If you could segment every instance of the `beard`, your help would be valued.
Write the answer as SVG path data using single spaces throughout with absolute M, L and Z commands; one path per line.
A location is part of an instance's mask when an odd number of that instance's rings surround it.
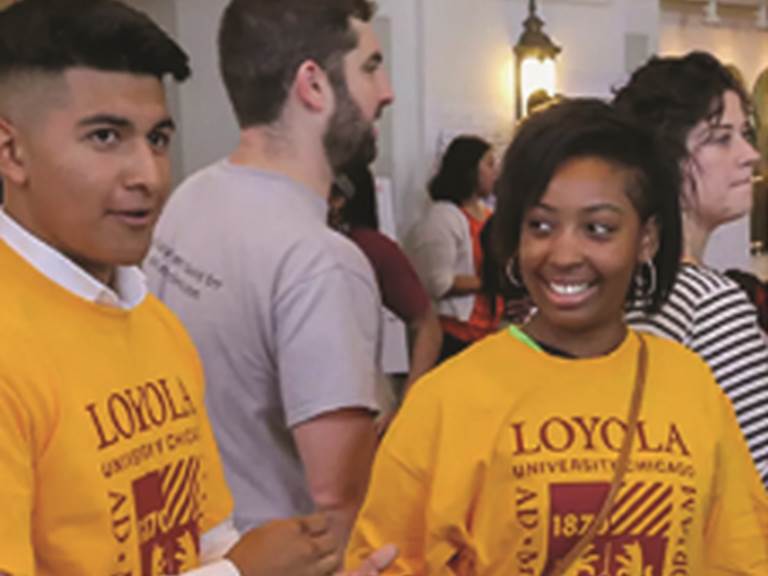
M 346 166 L 362 164 L 367 165 L 373 161 L 377 154 L 377 144 L 373 124 L 365 119 L 361 110 L 350 94 L 344 80 L 335 86 L 337 104 L 333 114 L 330 119 L 323 140 L 324 148 L 328 162 L 335 174 L 343 172 Z

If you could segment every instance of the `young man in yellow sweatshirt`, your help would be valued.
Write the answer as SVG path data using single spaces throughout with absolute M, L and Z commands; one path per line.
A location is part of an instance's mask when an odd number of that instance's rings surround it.
M 0 328 L 0 478 L 0 574 L 120 575 L 195 574 L 289 575 L 334 574 L 339 555 L 323 516 L 277 521 L 240 536 L 230 522 L 232 504 L 206 413 L 203 374 L 194 347 L 176 318 L 148 292 L 138 266 L 147 251 L 155 223 L 170 191 L 169 147 L 174 131 L 162 81 L 167 74 L 182 82 L 189 74 L 188 59 L 180 47 L 143 14 L 112 0 L 23 0 L 0 13 L 0 169 L 7 194 L 0 215 L 0 304 L 4 312 Z

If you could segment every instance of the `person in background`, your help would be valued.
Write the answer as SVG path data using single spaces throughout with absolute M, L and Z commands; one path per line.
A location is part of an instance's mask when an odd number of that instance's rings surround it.
M 482 290 L 483 253 L 480 238 L 481 229 L 492 212 L 485 203 L 492 193 L 496 175 L 494 153 L 489 143 L 475 136 L 459 136 L 452 141 L 443 155 L 439 169 L 429 184 L 429 192 L 433 202 L 424 219 L 414 226 L 406 241 L 406 249 L 425 287 L 436 305 L 444 335 L 440 357 L 442 361 L 456 354 L 474 342 L 496 331 L 502 314 L 501 305 L 495 306 L 496 313 L 492 313 L 492 305 Z
M 387 574 L 545 575 L 608 574 L 738 574 L 756 576 L 768 575 L 768 499 L 730 406 L 703 360 L 677 342 L 636 331 L 626 325 L 624 308 L 635 298 L 650 312 L 662 306 L 673 285 L 680 258 L 682 237 L 678 199 L 680 171 L 647 128 L 599 100 L 571 100 L 536 114 L 522 124 L 505 155 L 500 176 L 494 234 L 500 261 L 535 303 L 536 311 L 526 323 L 488 337 L 428 374 L 413 387 L 383 441 L 376 458 L 369 491 L 354 528 L 345 559 L 351 568 L 383 541 L 396 542 L 402 552 Z M 645 283 L 642 270 L 650 260 L 658 270 L 656 285 Z
M 329 516 L 339 543 L 343 545 L 363 497 L 377 441 L 374 419 L 380 407 L 376 395 L 379 362 L 381 302 L 376 281 L 367 259 L 351 241 L 326 226 L 327 200 L 335 173 L 353 161 L 371 162 L 376 154 L 376 121 L 393 97 L 372 21 L 375 5 L 365 0 L 230 0 L 224 11 L 218 35 L 220 71 L 240 127 L 240 142 L 229 156 L 189 177 L 173 195 L 157 227 L 154 244 L 146 264 L 151 289 L 177 313 L 199 348 L 207 378 L 207 401 L 226 472 L 235 500 L 234 520 L 237 530 L 244 531 L 273 519 L 307 514 L 316 510 Z
M 538 89 L 531 93 L 528 98 L 526 106 L 526 114 L 529 115 L 538 111 L 540 111 L 551 105 L 563 100 L 564 96 L 557 94 L 550 94 L 546 89 Z
M 667 304 L 655 314 L 646 314 L 639 310 L 631 310 L 627 319 L 633 327 L 679 341 L 697 353 L 711 368 L 719 384 L 732 401 L 741 427 L 764 482 L 768 487 L 768 348 L 755 308 L 739 285 L 723 274 L 704 264 L 704 253 L 711 234 L 722 225 L 742 217 L 749 212 L 752 204 L 752 175 L 759 156 L 753 147 L 748 98 L 742 86 L 717 59 L 707 53 L 693 52 L 681 57 L 654 58 L 634 72 L 629 81 L 615 95 L 614 106 L 656 130 L 680 168 L 683 181 L 681 204 L 684 240 L 681 268 Z M 646 268 L 647 282 L 654 282 L 653 266 Z
M 768 288 L 765 283 L 756 275 L 743 270 L 733 269 L 727 269 L 724 273 L 727 277 L 737 283 L 745 292 L 756 309 L 759 324 L 763 332 L 768 332 Z
M 441 348 L 442 334 L 439 321 L 430 300 L 410 262 L 397 244 L 379 231 L 379 223 L 376 199 L 376 186 L 372 172 L 366 164 L 358 164 L 349 167 L 338 177 L 331 192 L 329 222 L 334 228 L 344 233 L 360 248 L 372 265 L 382 297 L 384 306 L 405 323 L 409 335 L 410 367 L 404 389 L 405 393 L 412 383 L 435 365 Z
M 335 574 L 341 557 L 327 517 L 317 515 L 275 521 L 240 535 L 231 527 L 232 502 L 206 412 L 202 369 L 192 342 L 175 317 L 148 292 L 139 265 L 150 245 L 152 230 L 170 192 L 170 148 L 175 126 L 167 108 L 163 79 L 168 75 L 181 82 L 190 74 L 187 54 L 147 16 L 119 2 L 107 0 L 23 0 L 0 12 L 0 173 L 6 185 L 5 205 L 0 209 L 0 302 L 2 306 L 0 379 L 0 573 L 15 575 L 194 574 L 198 576 L 314 576 Z M 360 574 L 376 573 L 388 560 L 378 556 Z

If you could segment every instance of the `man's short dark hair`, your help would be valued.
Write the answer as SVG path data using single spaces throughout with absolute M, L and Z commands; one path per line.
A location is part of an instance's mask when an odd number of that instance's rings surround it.
M 610 105 L 595 99 L 575 99 L 562 102 L 534 114 L 522 124 L 504 157 L 501 174 L 496 186 L 498 201 L 493 232 L 498 260 L 503 265 L 517 255 L 525 212 L 540 200 L 558 170 L 572 159 L 594 157 L 627 171 L 626 192 L 643 224 L 654 218 L 659 228 L 659 248 L 653 260 L 658 276 L 657 290 L 640 306 L 648 312 L 656 311 L 663 304 L 673 285 L 682 253 L 682 229 L 679 202 L 681 179 L 679 168 L 655 133 Z M 631 288 L 628 295 L 628 305 L 634 292 Z
M 314 61 L 331 75 L 333 80 L 343 79 L 342 57 L 357 46 L 358 38 L 350 26 L 350 17 L 369 22 L 375 10 L 375 5 L 367 0 L 232 0 L 224 11 L 218 38 L 221 74 L 240 127 L 271 124 L 279 117 L 299 66 L 307 60 Z
M 83 67 L 112 72 L 122 72 L 154 76 L 161 79 L 168 73 L 181 82 L 190 75 L 189 58 L 182 48 L 145 14 L 114 0 L 21 0 L 0 12 L 0 80 L 18 73 L 40 72 L 45 73 L 63 72 L 70 68 Z

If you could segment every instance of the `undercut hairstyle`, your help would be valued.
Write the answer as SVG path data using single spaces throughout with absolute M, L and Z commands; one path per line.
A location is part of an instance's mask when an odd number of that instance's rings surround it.
M 477 192 L 479 164 L 484 155 L 491 149 L 491 145 L 486 141 L 476 136 L 468 135 L 462 135 L 453 139 L 447 148 L 441 160 L 439 169 L 428 185 L 430 197 L 436 201 L 442 200 L 451 202 L 459 206 Z
M 687 146 L 687 139 L 690 132 L 701 120 L 713 125 L 720 123 L 724 110 L 724 93 L 731 90 L 737 94 L 746 115 L 750 115 L 750 99 L 740 81 L 721 63 L 709 53 L 696 51 L 681 57 L 653 57 L 633 73 L 626 85 L 615 91 L 613 103 L 620 110 L 637 118 L 645 125 L 654 129 L 681 166 L 690 156 Z
M 679 207 L 680 171 L 655 134 L 631 117 L 597 99 L 574 99 L 558 103 L 533 115 L 522 124 L 504 156 L 501 173 L 496 185 L 498 201 L 492 234 L 497 258 L 502 266 L 517 256 L 524 218 L 529 209 L 539 202 L 558 170 L 573 159 L 596 158 L 625 171 L 625 191 L 643 225 L 654 219 L 659 229 L 659 248 L 653 260 L 657 273 L 657 290 L 636 304 L 647 312 L 657 311 L 667 298 L 675 279 L 681 257 L 682 245 L 681 217 Z M 626 303 L 632 304 L 636 287 L 629 286 Z
M 240 128 L 271 124 L 279 118 L 299 67 L 306 61 L 314 61 L 328 74 L 334 87 L 344 81 L 343 56 L 358 45 L 358 38 L 350 23 L 351 18 L 369 23 L 375 11 L 375 4 L 366 0 L 232 0 L 224 11 L 218 37 L 220 71 Z
M 189 58 L 182 48 L 145 14 L 115 0 L 21 0 L 0 12 L 0 82 L 20 74 L 39 73 L 61 73 L 71 68 L 81 67 L 110 72 L 120 72 L 153 76 L 161 79 L 168 74 L 181 82 L 190 75 Z

